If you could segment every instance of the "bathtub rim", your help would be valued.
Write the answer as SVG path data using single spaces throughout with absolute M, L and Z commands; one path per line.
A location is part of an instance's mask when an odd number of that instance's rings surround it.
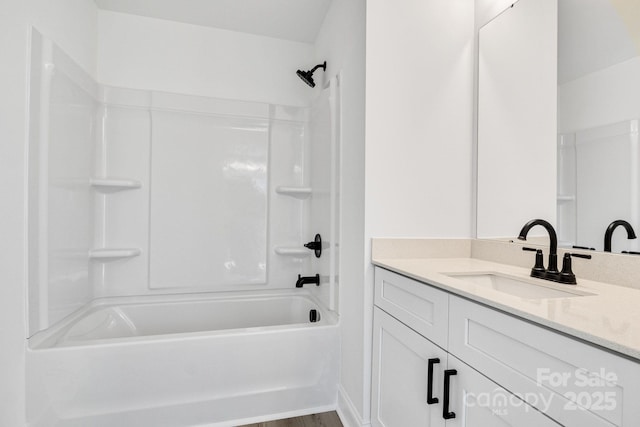
M 278 290 L 247 290 L 201 293 L 166 294 L 156 295 L 101 297 L 94 299 L 48 328 L 38 332 L 27 339 L 27 350 L 32 351 L 46 351 L 65 350 L 86 347 L 125 345 L 171 340 L 194 339 L 224 335 L 247 335 L 271 333 L 309 328 L 317 329 L 337 326 L 339 319 L 337 313 L 329 310 L 317 297 L 307 290 L 278 289 Z M 144 304 L 193 302 L 235 300 L 275 299 L 283 297 L 301 297 L 309 300 L 317 306 L 320 312 L 320 321 L 315 323 L 300 323 L 242 328 L 188 332 L 179 332 L 141 336 L 86 340 L 75 344 L 59 346 L 47 343 L 64 333 L 85 316 L 103 308 L 114 306 Z

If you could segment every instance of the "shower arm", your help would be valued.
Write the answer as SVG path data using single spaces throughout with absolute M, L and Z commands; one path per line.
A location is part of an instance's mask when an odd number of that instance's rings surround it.
M 324 63 L 320 64 L 317 65 L 307 72 L 310 74 L 313 74 L 318 68 L 322 68 L 325 72 L 326 70 L 326 60 Z

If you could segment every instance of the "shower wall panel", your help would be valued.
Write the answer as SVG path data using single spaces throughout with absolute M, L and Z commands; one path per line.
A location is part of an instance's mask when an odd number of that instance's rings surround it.
M 307 252 L 304 256 L 282 256 L 275 253 L 274 248 L 283 247 L 304 249 L 302 245 L 310 240 L 311 232 L 309 224 L 310 214 L 310 200 L 277 193 L 277 187 L 284 186 L 302 187 L 309 184 L 309 159 L 305 159 L 305 153 L 308 153 L 309 138 L 308 131 L 308 110 L 294 107 L 271 106 L 270 113 L 269 203 L 269 265 L 268 274 L 270 286 L 287 288 L 294 285 L 298 274 L 306 275 L 311 272 L 310 267 L 311 251 Z
M 141 183 L 140 188 L 115 192 L 99 193 L 100 202 L 96 207 L 96 215 L 99 219 L 100 226 L 96 229 L 96 246 L 104 248 L 140 248 L 139 256 L 123 259 L 116 259 L 105 262 L 93 261 L 94 285 L 96 295 L 126 295 L 147 288 L 149 255 L 148 247 L 149 235 L 148 217 L 150 188 L 149 184 L 150 168 L 151 133 L 149 104 L 151 95 L 122 89 L 118 91 L 121 99 L 113 99 L 113 91 L 106 91 L 105 95 L 109 102 L 103 107 L 102 124 L 103 130 L 97 160 L 100 176 L 134 180 Z
M 29 313 L 29 335 L 44 328 L 64 317 L 92 299 L 93 294 L 89 278 L 88 255 L 93 239 L 93 210 L 94 196 L 89 185 L 93 170 L 94 143 L 96 135 L 97 87 L 86 73 L 55 45 L 34 30 L 32 36 L 30 124 L 29 159 L 29 197 L 31 209 L 29 213 L 29 298 L 31 309 Z
M 592 246 L 599 250 L 604 250 L 603 236 L 607 226 L 615 219 L 626 219 L 637 230 L 640 225 L 640 194 L 638 186 L 638 171 L 640 164 L 638 144 L 638 120 L 627 121 L 582 131 L 576 133 L 576 206 L 577 214 L 575 220 L 578 242 Z M 613 247 L 636 251 L 639 247 L 637 240 L 628 241 L 624 232 L 617 232 L 612 239 Z
M 323 243 L 323 252 L 321 258 L 312 258 L 312 270 L 320 274 L 322 286 L 314 290 L 317 295 L 325 304 L 333 310 L 337 309 L 338 297 L 337 293 L 339 276 L 338 277 L 339 219 L 339 150 L 339 90 L 338 79 L 334 78 L 330 82 L 329 87 L 325 88 L 313 102 L 310 111 L 309 129 L 310 137 L 309 155 L 314 167 L 310 168 L 310 183 L 313 189 L 313 195 L 310 201 L 310 214 L 311 234 L 319 233 L 322 237 Z
M 314 236 L 309 228 L 310 198 L 321 197 L 309 191 L 311 159 L 305 157 L 309 142 L 308 108 L 100 86 L 50 41 L 34 35 L 31 88 L 29 174 L 29 304 L 30 335 L 53 324 L 95 298 L 113 296 L 281 288 L 292 288 L 299 274 L 312 274 L 311 252 L 301 246 Z M 319 158 L 312 165 L 324 168 L 326 161 Z M 293 194 L 280 189 L 294 188 Z
M 309 256 L 281 256 L 274 251 L 276 247 L 301 247 L 307 237 L 308 201 L 276 193 L 279 186 L 302 186 L 308 182 L 304 157 L 307 134 L 307 109 L 295 107 L 271 106 L 267 104 L 105 87 L 104 140 L 99 151 L 102 158 L 98 163 L 107 177 L 134 179 L 140 182 L 140 189 L 104 194 L 97 215 L 103 212 L 102 248 L 139 248 L 141 255 L 94 264 L 96 294 L 102 296 L 205 291 L 260 288 L 285 288 L 293 286 L 298 274 L 304 274 L 309 264 Z
M 152 128 L 150 246 L 150 287 L 155 288 L 201 288 L 206 289 L 232 285 L 266 284 L 267 254 L 268 121 L 264 119 L 219 116 L 180 112 L 153 111 L 152 116 Z

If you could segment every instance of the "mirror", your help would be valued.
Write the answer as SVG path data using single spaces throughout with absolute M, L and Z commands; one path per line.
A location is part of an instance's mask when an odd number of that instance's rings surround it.
M 557 227 L 560 246 L 579 246 L 603 251 L 605 230 L 613 220 L 624 219 L 640 232 L 640 150 L 638 138 L 640 111 L 640 13 L 637 0 L 520 0 L 480 30 L 479 47 L 478 160 L 478 237 L 495 237 L 514 236 L 526 220 L 536 217 L 549 219 Z M 639 251 L 640 241 L 627 239 L 627 234 L 622 228 L 613 234 L 612 252 Z M 507 49 L 497 50 L 493 44 L 500 40 L 513 39 L 528 55 L 517 55 Z M 520 161 L 521 166 L 488 181 L 487 176 L 505 163 Z M 555 20 L 558 33 L 553 47 L 541 45 L 550 41 L 539 35 L 548 30 Z M 531 105 L 547 101 L 547 96 L 554 96 L 554 106 L 535 112 Z M 506 66 L 510 76 L 518 76 L 497 81 L 493 76 L 498 68 Z M 511 200 L 496 204 L 495 199 L 502 188 L 507 188 Z M 543 78 L 525 74 L 518 70 L 532 66 Z M 546 75 L 553 68 L 555 85 L 551 88 Z M 521 177 L 513 178 L 516 172 L 534 177 L 528 181 Z M 551 57 L 557 50 L 557 64 Z M 514 138 L 521 145 L 515 150 Z M 506 101 L 504 93 L 512 93 Z M 534 136 L 524 135 L 531 130 Z
M 556 157 L 557 19 L 557 0 L 520 0 L 479 30 L 478 75 L 477 238 L 515 237 L 526 222 L 534 218 L 543 218 L 555 225 L 556 207 Z M 543 235 L 545 231 L 536 226 L 531 233 Z

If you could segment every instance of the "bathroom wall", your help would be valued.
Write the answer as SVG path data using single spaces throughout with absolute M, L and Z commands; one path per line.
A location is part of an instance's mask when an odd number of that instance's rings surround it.
M 175 22 L 105 11 L 99 11 L 99 23 L 98 72 L 100 81 L 108 85 L 141 89 L 300 107 L 307 107 L 318 94 L 300 82 L 295 73 L 296 69 L 315 65 L 313 45 Z M 317 159 L 308 149 L 321 147 L 314 143 L 304 149 L 304 155 L 292 145 L 291 138 L 302 138 L 309 144 L 309 128 L 302 128 L 300 120 L 287 118 L 270 122 L 270 181 L 269 218 L 273 219 L 270 230 L 267 273 L 260 281 L 274 287 L 291 287 L 297 273 L 308 275 L 320 272 L 328 278 L 329 272 L 315 265 L 320 262 L 305 256 L 274 256 L 273 247 L 300 247 L 302 242 L 311 241 L 316 231 L 309 226 L 314 221 L 312 204 L 322 206 L 316 212 L 325 211 L 321 192 L 314 187 L 311 199 L 306 201 L 275 193 L 276 186 L 308 185 L 319 177 L 308 173 L 313 170 L 314 174 L 329 172 L 329 159 Z M 140 257 L 129 262 L 130 266 L 106 264 L 103 268 L 104 286 L 100 292 L 133 293 L 147 282 L 153 287 L 154 277 L 149 280 L 143 267 L 146 255 L 144 250 Z M 287 176 L 292 170 L 290 166 L 276 164 L 285 159 L 286 153 L 303 156 L 299 177 Z M 323 288 L 316 290 L 329 306 L 330 293 Z M 138 240 L 144 241 L 143 231 L 132 230 L 121 235 L 139 235 Z M 293 235 L 289 230 L 292 218 L 300 227 Z M 324 86 L 321 82 L 329 73 L 318 73 L 318 90 Z M 291 208 L 300 213 L 296 220 L 291 217 Z M 306 230 L 301 237 L 299 230 Z M 156 278 L 165 276 L 157 273 Z
M 388 2 L 383 0 L 367 1 L 366 84 L 365 260 L 370 260 L 370 238 L 375 237 L 427 237 L 468 238 L 471 232 L 472 154 L 474 11 L 474 0 L 449 0 Z M 373 268 L 367 267 L 362 295 L 364 324 L 359 325 L 364 340 L 361 349 L 368 370 L 370 362 Z M 364 413 L 369 413 L 368 384 L 366 380 L 362 406 Z
M 51 325 L 93 298 L 139 294 L 292 287 L 298 274 L 321 273 L 331 285 L 315 290 L 329 306 L 336 308 L 337 253 L 314 262 L 301 244 L 313 238 L 309 224 L 315 220 L 331 240 L 327 248 L 337 248 L 337 146 L 337 126 L 330 125 L 339 103 L 338 91 L 318 102 L 310 121 L 308 108 L 275 104 L 272 99 L 293 99 L 300 87 L 308 100 L 317 95 L 297 79 L 290 61 L 313 51 L 310 45 L 162 21 L 107 12 L 99 47 L 108 54 L 146 41 L 150 31 L 154 44 L 171 32 L 185 33 L 182 47 L 154 58 L 179 64 L 189 44 L 224 46 L 219 56 L 236 73 L 253 66 L 247 58 L 256 53 L 275 81 L 260 81 L 263 87 L 255 97 L 272 97 L 271 103 L 239 100 L 248 84 L 235 77 L 223 88 L 234 100 L 202 96 L 212 89 L 202 80 L 190 80 L 188 76 L 162 75 L 155 86 L 165 90 L 175 84 L 184 91 L 195 90 L 198 96 L 98 85 L 51 41 L 37 42 L 32 67 L 31 103 L 33 140 L 30 161 L 30 335 Z M 152 70 L 114 65 L 99 55 L 100 73 L 116 70 L 133 85 L 136 74 Z M 146 29 L 128 38 L 111 32 L 112 26 L 127 27 L 127 23 Z M 301 188 L 313 185 L 309 194 L 291 194 L 280 187 Z M 212 66 L 205 60 L 200 64 L 189 64 L 188 73 Z M 283 90 L 281 83 L 295 82 L 295 90 Z M 274 87 L 282 89 L 277 97 L 269 92 Z M 190 81 L 188 88 L 179 84 Z
M 341 381 L 338 405 L 340 413 L 350 424 L 361 425 L 369 422 L 370 402 L 370 382 L 371 316 L 373 276 L 370 266 L 370 237 L 375 236 L 428 236 L 469 237 L 471 221 L 471 161 L 473 62 L 473 1 L 401 2 L 334 0 L 316 44 L 317 60 L 328 59 L 328 77 L 341 70 L 342 149 L 341 212 L 340 216 L 342 231 L 340 253 Z M 366 129 L 365 124 L 365 90 L 366 94 Z
M 367 383 L 371 374 L 365 355 L 367 339 L 364 324 L 365 290 L 364 273 L 371 260 L 364 253 L 364 215 L 365 101 L 365 28 L 366 2 L 362 0 L 334 0 L 326 16 L 316 41 L 314 63 L 326 60 L 328 65 L 323 79 L 330 79 L 339 73 L 341 122 L 340 127 L 340 166 L 341 170 L 339 219 L 340 225 L 339 306 L 341 329 L 341 376 L 338 403 L 341 415 L 346 417 L 352 425 L 360 425 L 369 418 L 368 404 L 369 398 Z
M 17 2 L 4 2 L 0 16 L 0 59 L 3 65 L 0 69 L 0 91 L 3 95 L 0 101 L 0 141 L 0 183 L 2 220 L 0 226 L 2 241 L 0 249 L 0 346 L 3 350 L 0 354 L 0 399 L 2 403 L 0 413 L 0 425 L 15 426 L 24 425 L 25 404 L 24 367 L 25 338 L 27 333 L 26 320 L 27 258 L 26 247 L 27 114 L 28 60 L 28 47 L 31 25 L 60 44 L 89 74 L 95 74 L 96 64 L 95 51 L 97 8 L 92 0 L 62 0 L 54 2 L 42 0 L 26 0 Z
M 96 248 L 135 251 L 123 257 L 95 259 L 91 264 L 95 296 L 111 296 L 249 289 L 292 288 L 298 275 L 307 273 L 310 252 L 301 245 L 308 240 L 308 201 L 277 192 L 279 187 L 302 187 L 308 183 L 308 112 L 306 108 L 276 106 L 267 104 L 118 88 L 104 88 L 105 103 L 102 121 L 103 139 L 98 151 L 96 176 L 132 180 L 139 183 L 139 187 L 100 194 L 96 214 Z M 293 248 L 303 251 L 301 255 L 281 255 L 278 248 Z M 322 161 L 313 167 L 323 167 Z
M 330 174 L 331 157 L 309 155 L 309 144 L 331 155 L 331 143 L 322 137 L 331 134 L 331 110 L 325 98 L 320 114 L 310 120 L 317 132 L 310 137 L 308 108 L 99 86 L 50 40 L 34 34 L 31 73 L 31 139 L 29 153 L 30 217 L 29 336 L 48 327 L 96 297 L 292 287 L 298 274 L 308 274 L 311 252 L 301 246 L 309 234 L 310 210 L 327 212 L 336 191 L 322 186 Z M 309 171 L 312 158 L 318 187 L 305 195 L 315 206 L 279 188 L 302 188 L 312 182 Z M 282 253 L 281 248 L 294 248 L 294 254 Z
M 312 92 L 295 77 L 295 69 L 312 66 L 313 45 L 212 28 L 101 10 L 99 14 L 98 81 L 107 85 L 187 94 L 285 105 L 308 106 Z
M 470 233 L 471 168 L 472 162 L 470 144 L 472 133 L 471 119 L 473 108 L 470 96 L 473 86 L 473 1 L 465 0 L 424 2 L 413 0 L 401 5 L 375 1 L 367 4 L 367 107 L 366 206 L 368 235 L 373 236 L 391 236 L 468 237 Z

